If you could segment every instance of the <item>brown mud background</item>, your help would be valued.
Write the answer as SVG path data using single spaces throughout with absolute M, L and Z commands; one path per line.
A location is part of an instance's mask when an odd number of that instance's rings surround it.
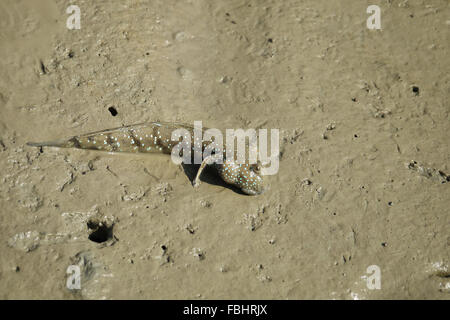
M 424 1 L 402 0 L 380 1 L 242 1 L 183 1 L 167 0 L 145 1 L 35 1 L 1 0 L 0 11 L 0 299 L 30 298 L 97 299 L 137 298 L 164 299 L 280 299 L 449 298 L 450 188 L 446 175 L 450 174 L 450 29 L 450 4 L 447 0 Z M 271 189 L 259 197 L 244 196 L 217 184 L 204 182 L 199 189 L 193 189 L 186 174 L 166 156 L 113 155 L 89 151 L 26 147 L 26 141 L 45 141 L 118 126 L 154 120 L 187 122 L 202 119 L 204 126 L 219 128 L 280 128 L 281 153 L 279 174 L 266 178 Z M 382 31 L 366 29 L 366 7 L 372 3 L 381 6 Z M 82 270 L 80 291 L 70 291 L 66 287 L 68 265 L 78 264 Z M 81 8 L 81 30 L 66 29 L 66 8 L 73 3 Z M 381 290 L 369 290 L 365 284 L 369 265 L 378 265 L 381 271 Z M 213 172 L 203 179 L 215 181 Z

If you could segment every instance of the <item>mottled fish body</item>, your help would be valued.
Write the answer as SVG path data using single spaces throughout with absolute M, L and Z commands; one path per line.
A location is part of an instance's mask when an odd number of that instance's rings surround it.
M 147 153 L 153 152 L 170 154 L 173 147 L 177 142 L 171 141 L 171 134 L 174 129 L 184 128 L 190 131 L 194 128 L 187 125 L 156 122 L 144 123 L 98 131 L 72 137 L 65 140 L 37 143 L 29 142 L 28 145 L 38 147 L 45 146 L 65 148 L 74 148 L 114 152 Z
M 202 152 L 212 141 L 195 141 L 194 127 L 186 124 L 179 123 L 157 122 L 144 123 L 126 126 L 94 132 L 72 137 L 68 139 L 48 142 L 36 143 L 32 142 L 26 143 L 30 146 L 39 147 L 45 147 L 74 148 L 112 152 L 145 153 L 158 153 L 171 154 L 174 147 L 180 143 L 187 143 L 191 147 L 192 155 L 194 154 L 194 146 L 201 147 Z M 213 165 L 217 170 L 222 179 L 227 183 L 231 184 L 239 188 L 244 192 L 251 195 L 259 194 L 263 192 L 263 180 L 259 172 L 260 168 L 256 165 L 244 164 L 236 164 L 233 159 L 225 159 L 225 150 L 223 150 L 223 163 L 215 163 L 214 155 L 204 159 L 193 183 L 197 187 L 200 182 L 200 174 L 206 165 Z M 178 129 L 184 129 L 188 135 L 184 136 L 178 141 L 172 141 L 172 133 Z M 208 129 L 203 128 L 203 132 Z

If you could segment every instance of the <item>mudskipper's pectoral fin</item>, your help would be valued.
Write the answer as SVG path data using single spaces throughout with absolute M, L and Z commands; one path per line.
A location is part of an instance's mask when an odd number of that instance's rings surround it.
M 195 178 L 192 183 L 192 184 L 195 188 L 199 186 L 200 184 L 200 177 L 203 171 L 206 167 L 207 165 L 211 165 L 217 161 L 222 159 L 221 155 L 211 155 L 207 157 L 202 161 L 202 162 L 199 169 L 198 170 Z

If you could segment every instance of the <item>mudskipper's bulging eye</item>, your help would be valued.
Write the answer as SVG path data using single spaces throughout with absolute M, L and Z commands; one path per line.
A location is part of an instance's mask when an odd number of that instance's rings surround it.
M 258 160 L 259 161 L 255 164 L 252 164 L 251 167 L 251 169 L 254 173 L 259 174 L 261 173 L 262 165 L 260 161 Z

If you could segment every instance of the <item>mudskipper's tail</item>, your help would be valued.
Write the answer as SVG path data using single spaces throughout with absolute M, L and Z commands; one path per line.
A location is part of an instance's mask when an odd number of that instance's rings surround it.
M 63 148 L 74 147 L 73 142 L 70 141 L 72 140 L 58 140 L 60 141 L 56 141 L 36 142 L 29 142 L 25 143 L 29 146 L 36 147 L 56 147 Z

